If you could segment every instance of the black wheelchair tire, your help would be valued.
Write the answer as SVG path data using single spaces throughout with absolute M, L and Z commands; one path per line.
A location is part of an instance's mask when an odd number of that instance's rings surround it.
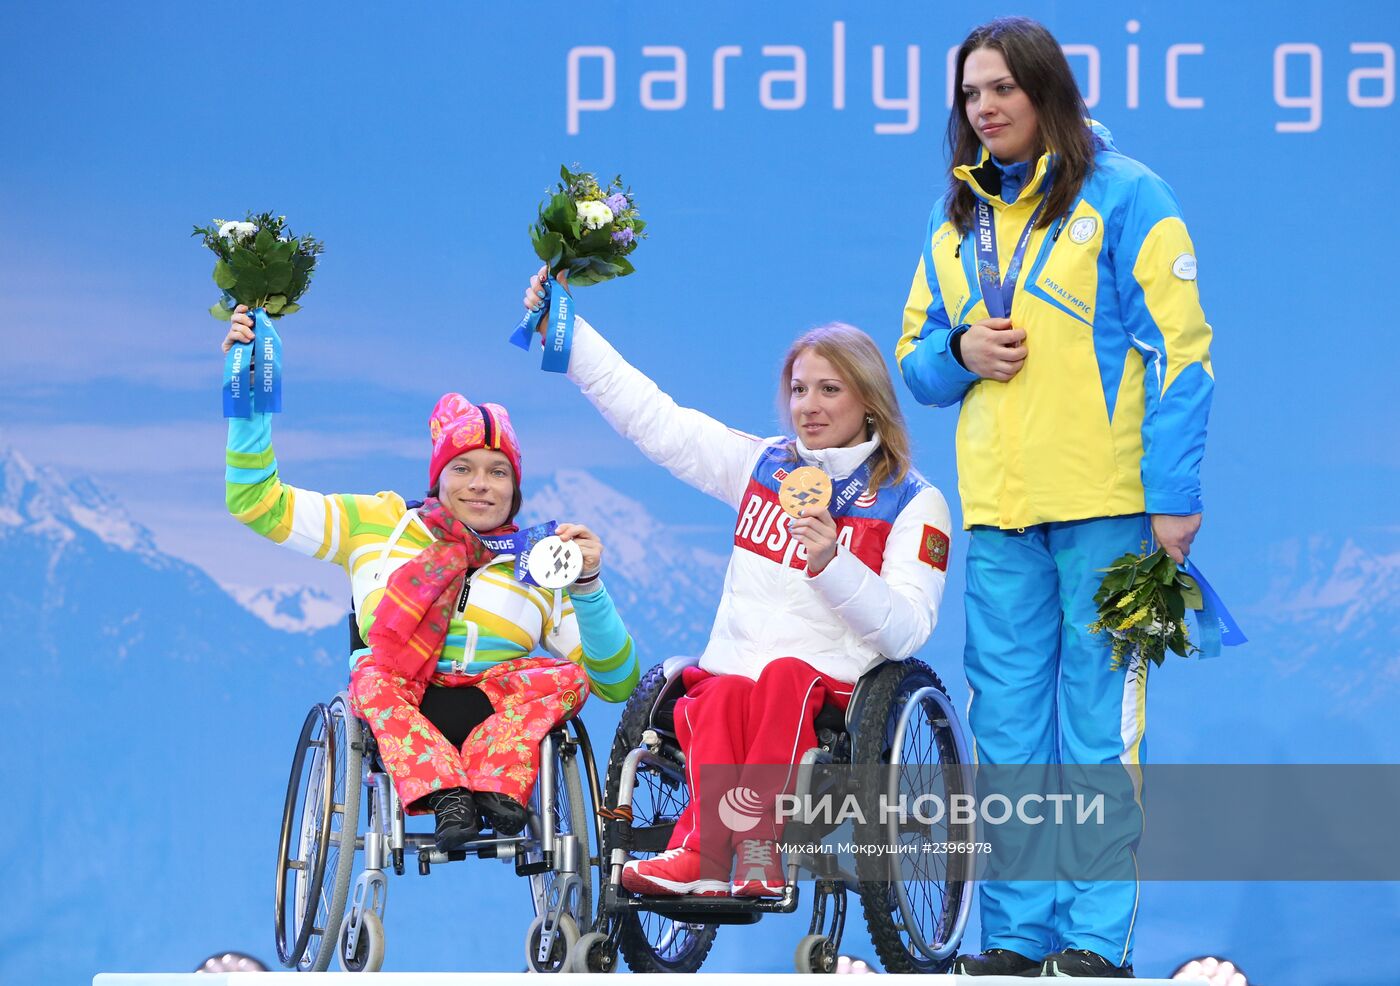
M 330 702 L 313 706 L 303 724 L 289 778 L 279 841 L 275 915 L 277 952 L 284 966 L 311 971 L 325 971 L 330 965 L 338 943 L 338 934 L 348 895 L 355 854 L 360 801 L 363 742 L 359 722 L 349 708 L 348 696 L 341 692 Z M 316 777 L 316 757 L 320 755 L 333 766 L 328 776 L 322 772 L 317 796 L 322 800 L 319 816 L 313 819 L 314 831 L 307 833 L 307 819 L 303 818 L 303 835 L 310 834 L 316 842 L 311 871 L 303 878 L 306 888 L 315 888 L 316 901 L 323 899 L 327 881 L 331 881 L 324 924 L 318 933 L 315 928 L 318 908 L 298 914 L 298 889 L 302 884 L 288 857 L 297 819 L 303 816 L 304 802 Z M 328 864 L 332 849 L 335 854 L 334 866 Z
M 643 913 L 628 909 L 617 916 L 620 925 L 618 939 L 619 948 L 630 970 L 636 973 L 689 973 L 698 970 L 712 947 L 717 929 L 717 925 L 703 925 L 697 928 L 687 926 L 682 933 L 690 939 L 677 955 L 661 955 L 648 934 Z M 641 744 L 643 732 L 650 726 L 649 719 L 652 707 L 665 684 L 663 665 L 656 665 L 644 675 L 626 704 L 615 735 L 608 763 L 605 804 L 615 808 L 620 785 L 622 765 L 628 754 Z M 612 851 L 610 829 L 605 826 L 602 856 L 603 872 L 610 874 Z
M 956 956 L 956 947 L 945 959 L 933 960 L 906 938 L 907 933 L 897 900 L 895 883 L 899 856 L 862 855 L 857 860 L 859 892 L 868 930 L 886 972 L 932 974 L 948 972 Z M 923 662 L 911 659 L 901 662 L 889 662 L 879 668 L 867 688 L 853 725 L 853 761 L 857 768 L 888 765 L 891 761 L 893 736 L 899 716 L 908 698 L 920 688 L 933 687 L 948 695 L 936 673 Z M 942 919 L 946 921 L 950 911 L 955 916 L 970 886 L 959 870 L 949 872 Z M 879 819 L 873 818 L 856 827 L 857 839 L 868 844 L 885 843 L 888 834 Z M 939 753 L 955 765 L 958 760 L 954 738 L 939 736 Z

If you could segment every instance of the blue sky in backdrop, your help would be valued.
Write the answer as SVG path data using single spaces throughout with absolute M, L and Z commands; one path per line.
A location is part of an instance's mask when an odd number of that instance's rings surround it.
M 343 597 L 341 573 L 258 541 L 224 514 L 218 344 L 210 255 L 188 234 L 192 224 L 272 208 L 328 244 L 302 312 L 285 321 L 285 409 L 274 431 L 284 479 L 324 491 L 421 490 L 427 463 L 426 412 L 447 389 L 508 404 L 523 442 L 527 493 L 556 470 L 583 470 L 632 496 L 686 544 L 726 552 L 730 512 L 671 479 L 615 435 L 568 383 L 505 342 L 534 262 L 525 227 L 562 161 L 628 179 L 650 228 L 633 277 L 578 293 L 580 311 L 676 398 L 748 431 L 775 433 L 774 369 L 797 331 L 836 318 L 865 327 L 892 353 L 928 212 L 942 186 L 947 54 L 975 20 L 952 5 L 919 3 L 491 4 L 11 3 L 0 8 L 0 316 L 7 331 L 0 368 L 0 444 L 69 475 L 95 477 L 166 552 L 196 564 L 225 586 L 310 585 Z M 1391 344 L 1398 202 L 1389 185 L 1400 142 L 1393 80 L 1400 7 L 1389 3 L 1025 2 L 1014 10 L 1041 18 L 1058 35 L 1121 150 L 1148 163 L 1175 187 L 1197 247 L 1218 385 L 1205 467 L 1206 517 L 1195 555 L 1226 598 L 1263 620 L 1278 599 L 1303 592 L 1309 551 L 1331 566 L 1349 541 L 1368 565 L 1337 605 L 1396 599 L 1400 455 L 1394 399 L 1400 349 Z M 1374 705 L 1324 702 L 1324 726 L 1299 741 L 1275 725 L 1240 737 L 1244 757 L 1310 760 L 1396 758 L 1397 741 Z M 901 389 L 922 470 L 957 506 L 952 436 L 956 413 L 918 408 Z M 1153 751 L 1161 759 L 1233 759 L 1228 718 L 1205 732 L 1180 728 Z M 1175 668 L 1162 701 L 1183 716 L 1232 671 Z M 956 690 L 961 629 L 958 543 L 939 651 Z M 1385 687 L 1400 695 L 1400 655 L 1377 643 Z M 740 48 L 722 60 L 723 109 L 717 109 L 716 49 Z M 763 76 L 794 66 L 800 50 L 804 82 Z M 673 70 L 682 55 L 684 84 L 647 74 Z

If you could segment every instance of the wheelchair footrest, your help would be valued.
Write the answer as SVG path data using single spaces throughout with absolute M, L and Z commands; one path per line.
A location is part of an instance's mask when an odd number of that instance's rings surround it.
M 723 896 L 634 896 L 611 886 L 608 891 L 610 909 L 614 905 L 631 910 L 643 910 L 662 915 L 673 921 L 696 924 L 749 924 L 757 922 L 764 913 L 791 913 L 796 910 L 799 897 L 797 887 L 788 885 L 781 898 L 758 898 Z
M 542 859 L 534 862 L 525 862 L 523 856 L 517 855 L 515 859 L 514 869 L 518 876 L 527 876 L 539 874 L 551 871 L 554 865 L 553 860 L 553 853 L 542 853 Z

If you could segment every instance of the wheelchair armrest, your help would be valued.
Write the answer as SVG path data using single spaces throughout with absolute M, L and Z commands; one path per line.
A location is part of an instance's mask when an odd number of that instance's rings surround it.
M 648 716 L 648 723 L 674 736 L 674 724 L 669 715 L 676 701 L 685 694 L 682 672 L 685 668 L 697 666 L 699 662 L 699 656 L 673 656 L 662 663 L 664 683 L 658 690 Z
M 693 656 L 673 656 L 663 661 L 663 675 L 668 683 L 680 676 L 683 668 L 697 666 L 700 660 L 699 655 Z

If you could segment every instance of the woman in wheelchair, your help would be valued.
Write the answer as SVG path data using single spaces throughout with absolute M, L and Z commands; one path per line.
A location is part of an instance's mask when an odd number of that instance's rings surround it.
M 366 720 L 407 812 L 436 814 L 435 840 L 440 850 L 458 849 L 478 835 L 480 815 L 500 834 L 517 834 L 527 822 L 526 805 L 538 776 L 538 744 L 553 727 L 576 713 L 590 692 L 612 703 L 626 700 L 640 675 L 632 642 L 599 578 L 604 546 L 587 527 L 559 524 L 558 537 L 577 542 L 584 557 L 583 571 L 567 592 L 543 589 L 515 578 L 512 553 L 497 554 L 483 542 L 517 531 L 512 520 L 521 506 L 521 453 L 506 410 L 498 404 L 474 405 L 458 394 L 446 394 L 432 411 L 428 497 L 413 509 L 397 493 L 327 495 L 283 484 L 271 445 L 270 414 L 230 419 L 227 452 L 227 505 L 232 514 L 257 533 L 294 550 L 341 565 L 350 577 L 359 631 L 370 647 L 354 652 L 349 693 L 355 713 Z M 456 748 L 420 711 L 428 686 L 478 689 L 493 712 Z M 253 340 L 252 320 L 240 305 L 223 346 Z M 539 646 L 552 656 L 530 657 Z
M 796 783 L 794 763 L 816 743 L 815 718 L 825 704 L 847 707 L 857 678 L 886 660 L 905 660 L 923 645 L 936 623 L 947 567 L 950 519 L 944 496 L 911 468 L 909 439 L 885 362 L 868 334 L 848 325 L 831 324 L 808 331 L 790 346 L 779 375 L 779 412 L 797 435 L 762 438 L 736 431 L 700 411 L 680 407 L 645 375 L 628 364 L 597 331 L 579 317 L 567 374 L 614 428 L 678 478 L 734 507 L 738 512 L 729 567 L 711 637 L 698 665 L 684 670 L 685 695 L 675 707 L 676 727 L 692 796 L 675 827 L 666 853 L 625 865 L 622 885 L 637 894 L 781 896 L 786 878 L 776 845 L 782 828 L 770 807 L 758 826 L 744 833 L 700 835 L 701 798 L 719 799 L 725 792 L 702 789 L 699 765 L 742 765 L 739 784 L 758 793 L 758 804 L 770 806 Z M 801 465 L 822 468 L 842 495 L 834 507 L 791 519 L 781 509 L 778 493 L 784 479 Z M 543 302 L 543 268 L 532 280 L 523 303 L 532 310 Z

